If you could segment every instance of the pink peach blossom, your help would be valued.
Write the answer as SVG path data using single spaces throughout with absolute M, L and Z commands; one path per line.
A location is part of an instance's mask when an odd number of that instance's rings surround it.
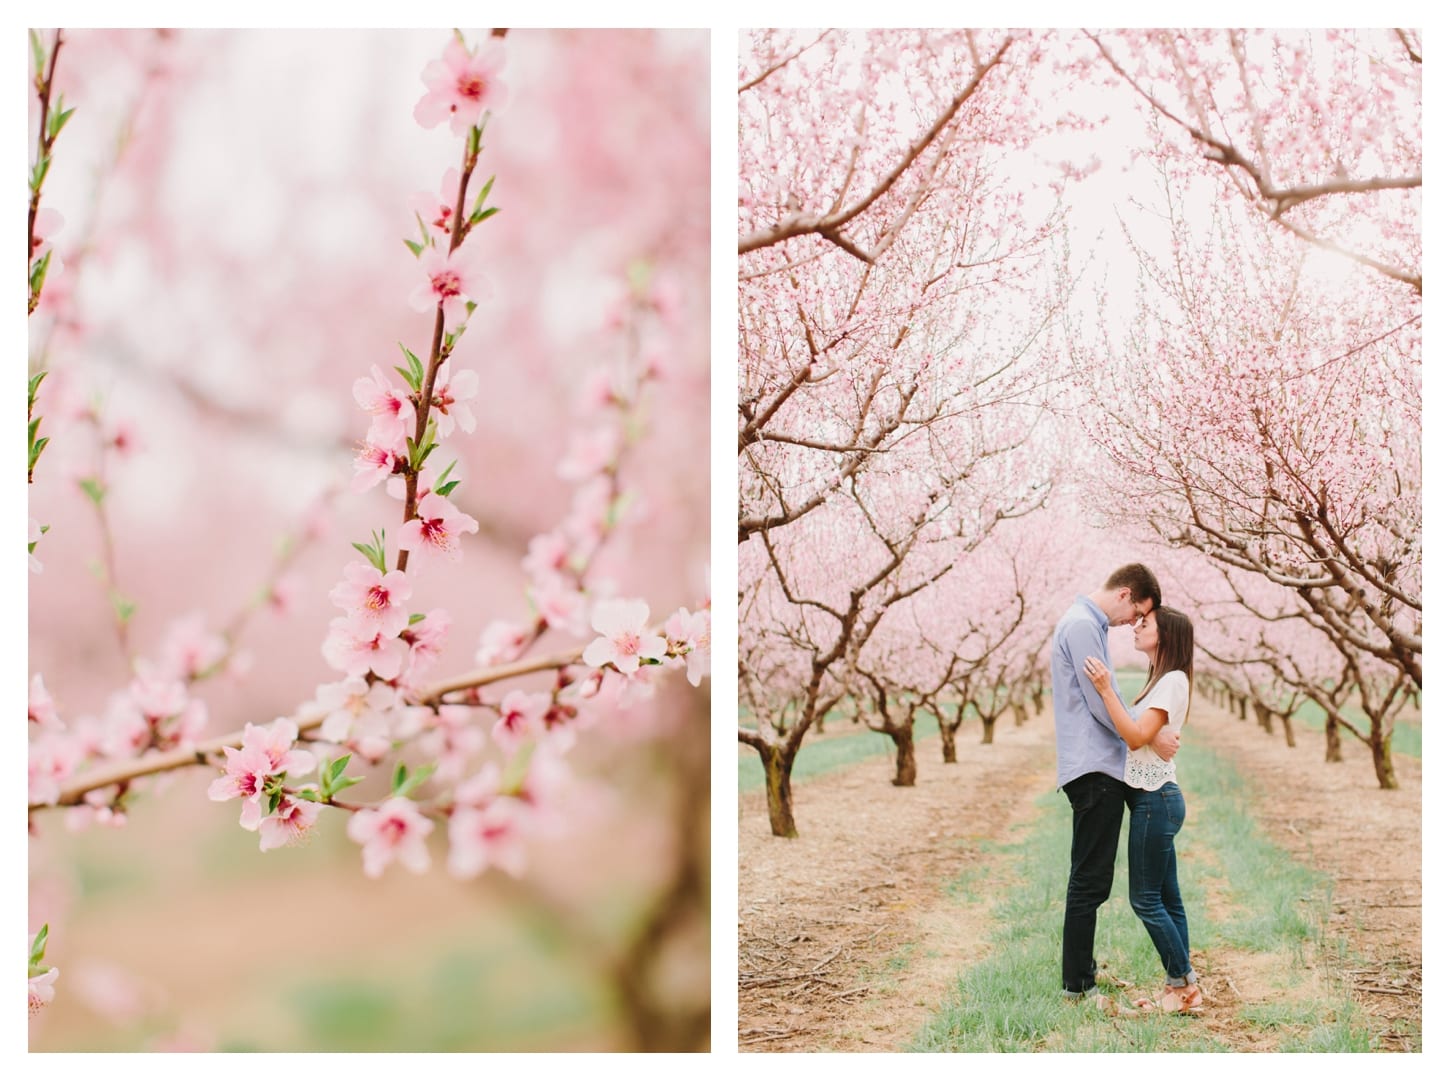
M 319 686 L 315 693 L 315 703 L 318 709 L 327 712 L 319 731 L 320 738 L 335 743 L 363 742 L 369 745 L 368 757 L 378 757 L 391 746 L 387 714 L 398 705 L 397 689 L 384 682 L 369 683 L 359 675 L 338 682 Z M 382 747 L 374 746 L 381 739 Z
M 709 673 L 710 614 L 707 609 L 692 613 L 682 606 L 664 625 L 664 632 L 670 643 L 670 653 L 685 658 L 687 666 L 687 678 L 692 685 L 698 686 L 702 677 Z
M 441 59 L 430 61 L 421 74 L 428 92 L 415 105 L 414 118 L 423 128 L 433 128 L 447 118 L 454 136 L 466 136 L 470 127 L 481 125 L 485 111 L 502 108 L 507 103 L 508 91 L 497 75 L 507 59 L 502 45 L 494 41 L 484 42 L 474 54 L 455 38 L 446 46 Z
M 375 809 L 365 809 L 354 813 L 347 826 L 347 836 L 362 846 L 364 872 L 368 877 L 377 878 L 395 858 L 415 874 L 428 870 L 430 860 L 425 838 L 434 829 L 434 823 L 421 813 L 412 801 L 404 797 L 392 797 Z
M 55 991 L 54 985 L 59 975 L 59 968 L 51 967 L 39 975 L 33 975 L 28 978 L 29 1013 L 34 1016 L 54 999 Z
M 419 751 L 438 762 L 435 777 L 440 783 L 452 783 L 463 776 L 468 760 L 484 748 L 486 738 L 482 730 L 471 723 L 473 711 L 467 706 L 445 705 L 439 707 L 436 714 L 429 709 L 427 727 L 418 741 Z
M 30 741 L 28 747 L 28 801 L 37 804 L 54 804 L 59 800 L 61 784 L 74 773 L 82 760 L 78 744 L 64 732 L 41 730 Z
M 302 839 L 315 822 L 321 811 L 321 805 L 307 800 L 295 799 L 285 795 L 280 799 L 274 812 L 261 820 L 258 828 L 260 851 L 267 851 L 293 843 Z
M 386 480 L 393 475 L 402 459 L 389 448 L 365 442 L 359 448 L 353 462 L 355 474 L 352 483 L 352 489 L 357 492 L 365 491 Z
M 567 539 L 558 530 L 532 537 L 529 543 L 527 553 L 522 562 L 523 568 L 530 578 L 537 578 L 547 574 L 560 574 L 570 565 L 570 546 Z
M 42 674 L 37 672 L 32 678 L 29 691 L 28 712 L 28 720 L 42 729 L 60 729 L 62 724 L 52 698 L 45 686 Z
M 648 605 L 643 600 L 604 600 L 595 605 L 591 625 L 601 635 L 587 646 L 583 655 L 584 662 L 594 668 L 611 664 L 622 674 L 629 675 L 638 669 L 642 660 L 661 660 L 668 645 L 662 636 L 647 632 Z
M 522 654 L 532 636 L 527 627 L 506 621 L 496 620 L 489 623 L 481 633 L 479 645 L 475 655 L 475 663 L 486 667 L 508 663 L 518 659 Z
M 543 734 L 545 716 L 553 702 L 548 694 L 526 692 L 515 690 L 505 695 L 499 705 L 499 719 L 493 727 L 491 735 L 496 745 L 506 754 L 510 755 L 526 742 Z
M 36 260 L 52 249 L 53 236 L 64 227 L 64 218 L 58 211 L 49 207 L 42 207 L 37 211 L 32 232 L 33 236 L 31 252 L 31 261 Z M 52 254 L 52 259 L 47 271 L 47 278 L 59 269 L 59 258 Z
M 429 611 L 423 619 L 406 627 L 400 637 L 408 649 L 408 680 L 413 681 L 431 669 L 441 655 L 452 624 L 451 617 L 445 609 L 437 608 Z
M 415 414 L 414 405 L 407 395 L 394 386 L 377 364 L 371 366 L 371 377 L 361 377 L 354 382 L 353 393 L 358 405 L 373 417 L 365 440 L 371 446 L 384 448 L 400 456 L 405 450 L 407 437 L 411 435 Z
M 372 627 L 389 637 L 395 636 L 408 625 L 409 613 L 404 603 L 411 597 L 414 588 L 405 573 L 395 570 L 385 574 L 370 563 L 355 560 L 344 567 L 344 578 L 328 593 L 331 602 L 347 611 L 358 628 Z
M 316 760 L 312 752 L 294 747 L 299 734 L 297 724 L 288 717 L 279 717 L 266 727 L 248 724 L 244 728 L 242 745 L 244 749 L 258 749 L 268 757 L 274 773 L 285 774 L 295 777 L 307 774 L 316 768 Z
M 616 463 L 621 447 L 622 437 L 617 428 L 601 428 L 579 433 L 572 437 L 569 449 L 556 471 L 563 480 L 580 481 L 606 470 Z
M 430 493 L 417 503 L 417 516 L 402 525 L 399 547 L 420 558 L 432 559 L 440 556 L 456 562 L 460 558 L 459 536 L 463 533 L 477 533 L 479 524 L 472 517 L 457 510 L 445 497 Z
M 437 242 L 450 239 L 459 192 L 460 173 L 456 167 L 450 167 L 443 175 L 441 186 L 438 192 L 417 192 L 409 201 L 409 207 Z
M 424 279 L 410 295 L 409 304 L 416 311 L 427 313 L 443 307 L 445 329 L 453 330 L 463 323 L 468 315 L 467 304 L 470 300 L 476 303 L 490 295 L 491 289 L 478 259 L 471 248 L 459 248 L 448 254 L 433 246 L 423 251 L 418 260 Z
M 226 657 L 228 649 L 227 642 L 221 635 L 206 629 L 203 616 L 194 614 L 172 623 L 168 628 L 160 649 L 159 673 L 177 680 L 187 681 L 196 680 L 216 667 Z
M 529 593 L 541 619 L 549 626 L 567 630 L 570 634 L 581 635 L 587 631 L 588 596 L 559 574 L 547 574 L 530 582 Z
M 328 664 L 349 676 L 363 676 L 370 670 L 381 679 L 389 681 L 397 678 L 401 672 L 408 653 L 406 644 L 395 636 L 385 634 L 375 627 L 363 625 L 350 616 L 334 618 L 329 625 L 329 632 L 322 645 L 322 653 Z
M 455 425 L 465 433 L 471 433 L 475 430 L 476 422 L 471 408 L 467 403 L 477 396 L 479 385 L 477 372 L 466 369 L 453 371 L 451 358 L 440 367 L 433 389 L 431 415 L 437 418 L 439 436 L 446 437 L 452 434 Z
M 516 798 L 501 796 L 482 808 L 460 807 L 451 816 L 448 827 L 449 848 L 448 867 L 451 874 L 459 878 L 474 878 L 488 867 L 496 867 L 515 878 L 523 877 L 527 864 L 526 842 L 532 812 L 527 804 Z
M 262 817 L 261 801 L 268 778 L 274 774 L 270 757 L 260 748 L 246 746 L 242 748 L 224 748 L 226 759 L 223 776 L 213 781 L 206 792 L 210 800 L 221 802 L 236 798 L 243 801 L 240 820 L 241 827 L 255 831 Z

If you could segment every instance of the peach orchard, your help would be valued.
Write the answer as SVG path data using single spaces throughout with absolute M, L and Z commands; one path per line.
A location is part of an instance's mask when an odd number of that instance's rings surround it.
M 897 748 L 894 783 L 913 783 L 912 716 L 923 709 L 938 718 L 949 762 L 964 718 L 977 717 L 987 743 L 998 716 L 1041 708 L 1047 635 L 1075 593 L 1094 589 L 1115 564 L 1144 560 L 1199 626 L 1199 687 L 1293 736 L 1290 713 L 1308 699 L 1326 711 L 1326 758 L 1338 760 L 1343 737 L 1366 743 L 1381 787 L 1395 786 L 1390 750 L 1395 718 L 1419 695 L 1421 680 L 1420 260 L 1421 52 L 1418 31 L 991 31 L 747 32 L 739 56 L 738 397 L 741 742 L 762 758 L 772 833 L 795 836 L 789 775 L 800 746 L 833 710 L 890 736 Z

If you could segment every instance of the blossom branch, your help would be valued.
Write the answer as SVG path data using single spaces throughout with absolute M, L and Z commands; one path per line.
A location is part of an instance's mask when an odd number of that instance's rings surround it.
M 31 803 L 28 810 L 32 813 L 53 805 L 76 805 L 90 792 L 143 777 L 196 765 L 209 765 L 214 757 L 229 747 L 241 747 L 243 733 L 239 731 L 141 759 L 103 764 L 62 787 L 59 798 L 52 803 Z M 486 686 L 525 675 L 552 670 L 560 671 L 579 662 L 585 647 L 581 646 L 574 649 L 524 661 L 476 670 L 424 688 L 416 696 L 418 705 L 435 705 L 442 702 L 445 695 Z M 299 734 L 313 731 L 321 726 L 326 717 L 326 712 L 313 711 L 293 717 Z

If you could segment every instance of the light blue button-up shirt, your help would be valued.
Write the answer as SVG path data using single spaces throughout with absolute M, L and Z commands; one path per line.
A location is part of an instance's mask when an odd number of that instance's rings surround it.
M 1087 657 L 1095 657 L 1108 664 L 1108 617 L 1102 609 L 1085 595 L 1079 595 L 1057 625 L 1052 640 L 1051 672 L 1057 755 L 1057 783 L 1059 787 L 1085 774 L 1097 771 L 1121 780 L 1124 774 L 1128 746 L 1119 736 L 1099 693 L 1084 673 L 1083 667 Z M 1115 673 L 1112 678 L 1113 691 L 1118 692 Z

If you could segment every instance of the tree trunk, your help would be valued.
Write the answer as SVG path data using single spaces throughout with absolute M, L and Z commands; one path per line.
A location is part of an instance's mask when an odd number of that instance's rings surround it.
M 766 774 L 766 792 L 771 831 L 774 836 L 792 838 L 798 836 L 794 819 L 790 778 L 795 752 L 779 746 L 758 748 Z
M 1045 707 L 1044 698 L 1044 693 L 1041 689 L 1033 692 L 1032 697 L 1036 716 L 1042 716 Z
M 1391 747 L 1393 729 L 1387 734 L 1377 718 L 1371 718 L 1370 739 L 1370 747 L 1377 780 L 1381 789 L 1398 789 L 1398 783 L 1394 770 Z
M 1247 720 L 1247 703 L 1248 701 L 1246 696 L 1237 696 L 1237 707 L 1240 719 Z
M 1282 726 L 1287 746 L 1292 747 L 1296 747 L 1295 735 L 1291 724 L 1291 720 L 1288 713 L 1278 714 L 1282 720 Z
M 982 722 L 983 733 L 981 743 L 984 744 L 993 744 L 993 739 L 994 728 L 996 720 L 996 716 L 989 718 L 983 715 Z
M 892 784 L 896 786 L 905 787 L 914 786 L 917 772 L 916 766 L 913 727 L 909 718 L 905 724 L 887 729 L 887 733 L 893 741 L 896 751 L 896 769 Z
M 1325 761 L 1332 763 L 1343 762 L 1340 732 L 1338 730 L 1338 724 L 1332 716 L 1327 716 L 1325 721 L 1326 751 Z
M 1268 707 L 1260 702 L 1254 701 L 1253 706 L 1257 721 L 1262 728 L 1268 733 L 1272 734 L 1273 730 L 1273 717 Z
M 1025 703 L 1014 703 L 1012 705 L 1014 716 L 1014 722 L 1016 726 L 1020 726 L 1026 723 L 1028 719 L 1028 713 Z
M 957 725 L 949 725 L 943 721 L 939 723 L 942 745 L 943 763 L 952 764 L 957 763 L 956 740 Z

